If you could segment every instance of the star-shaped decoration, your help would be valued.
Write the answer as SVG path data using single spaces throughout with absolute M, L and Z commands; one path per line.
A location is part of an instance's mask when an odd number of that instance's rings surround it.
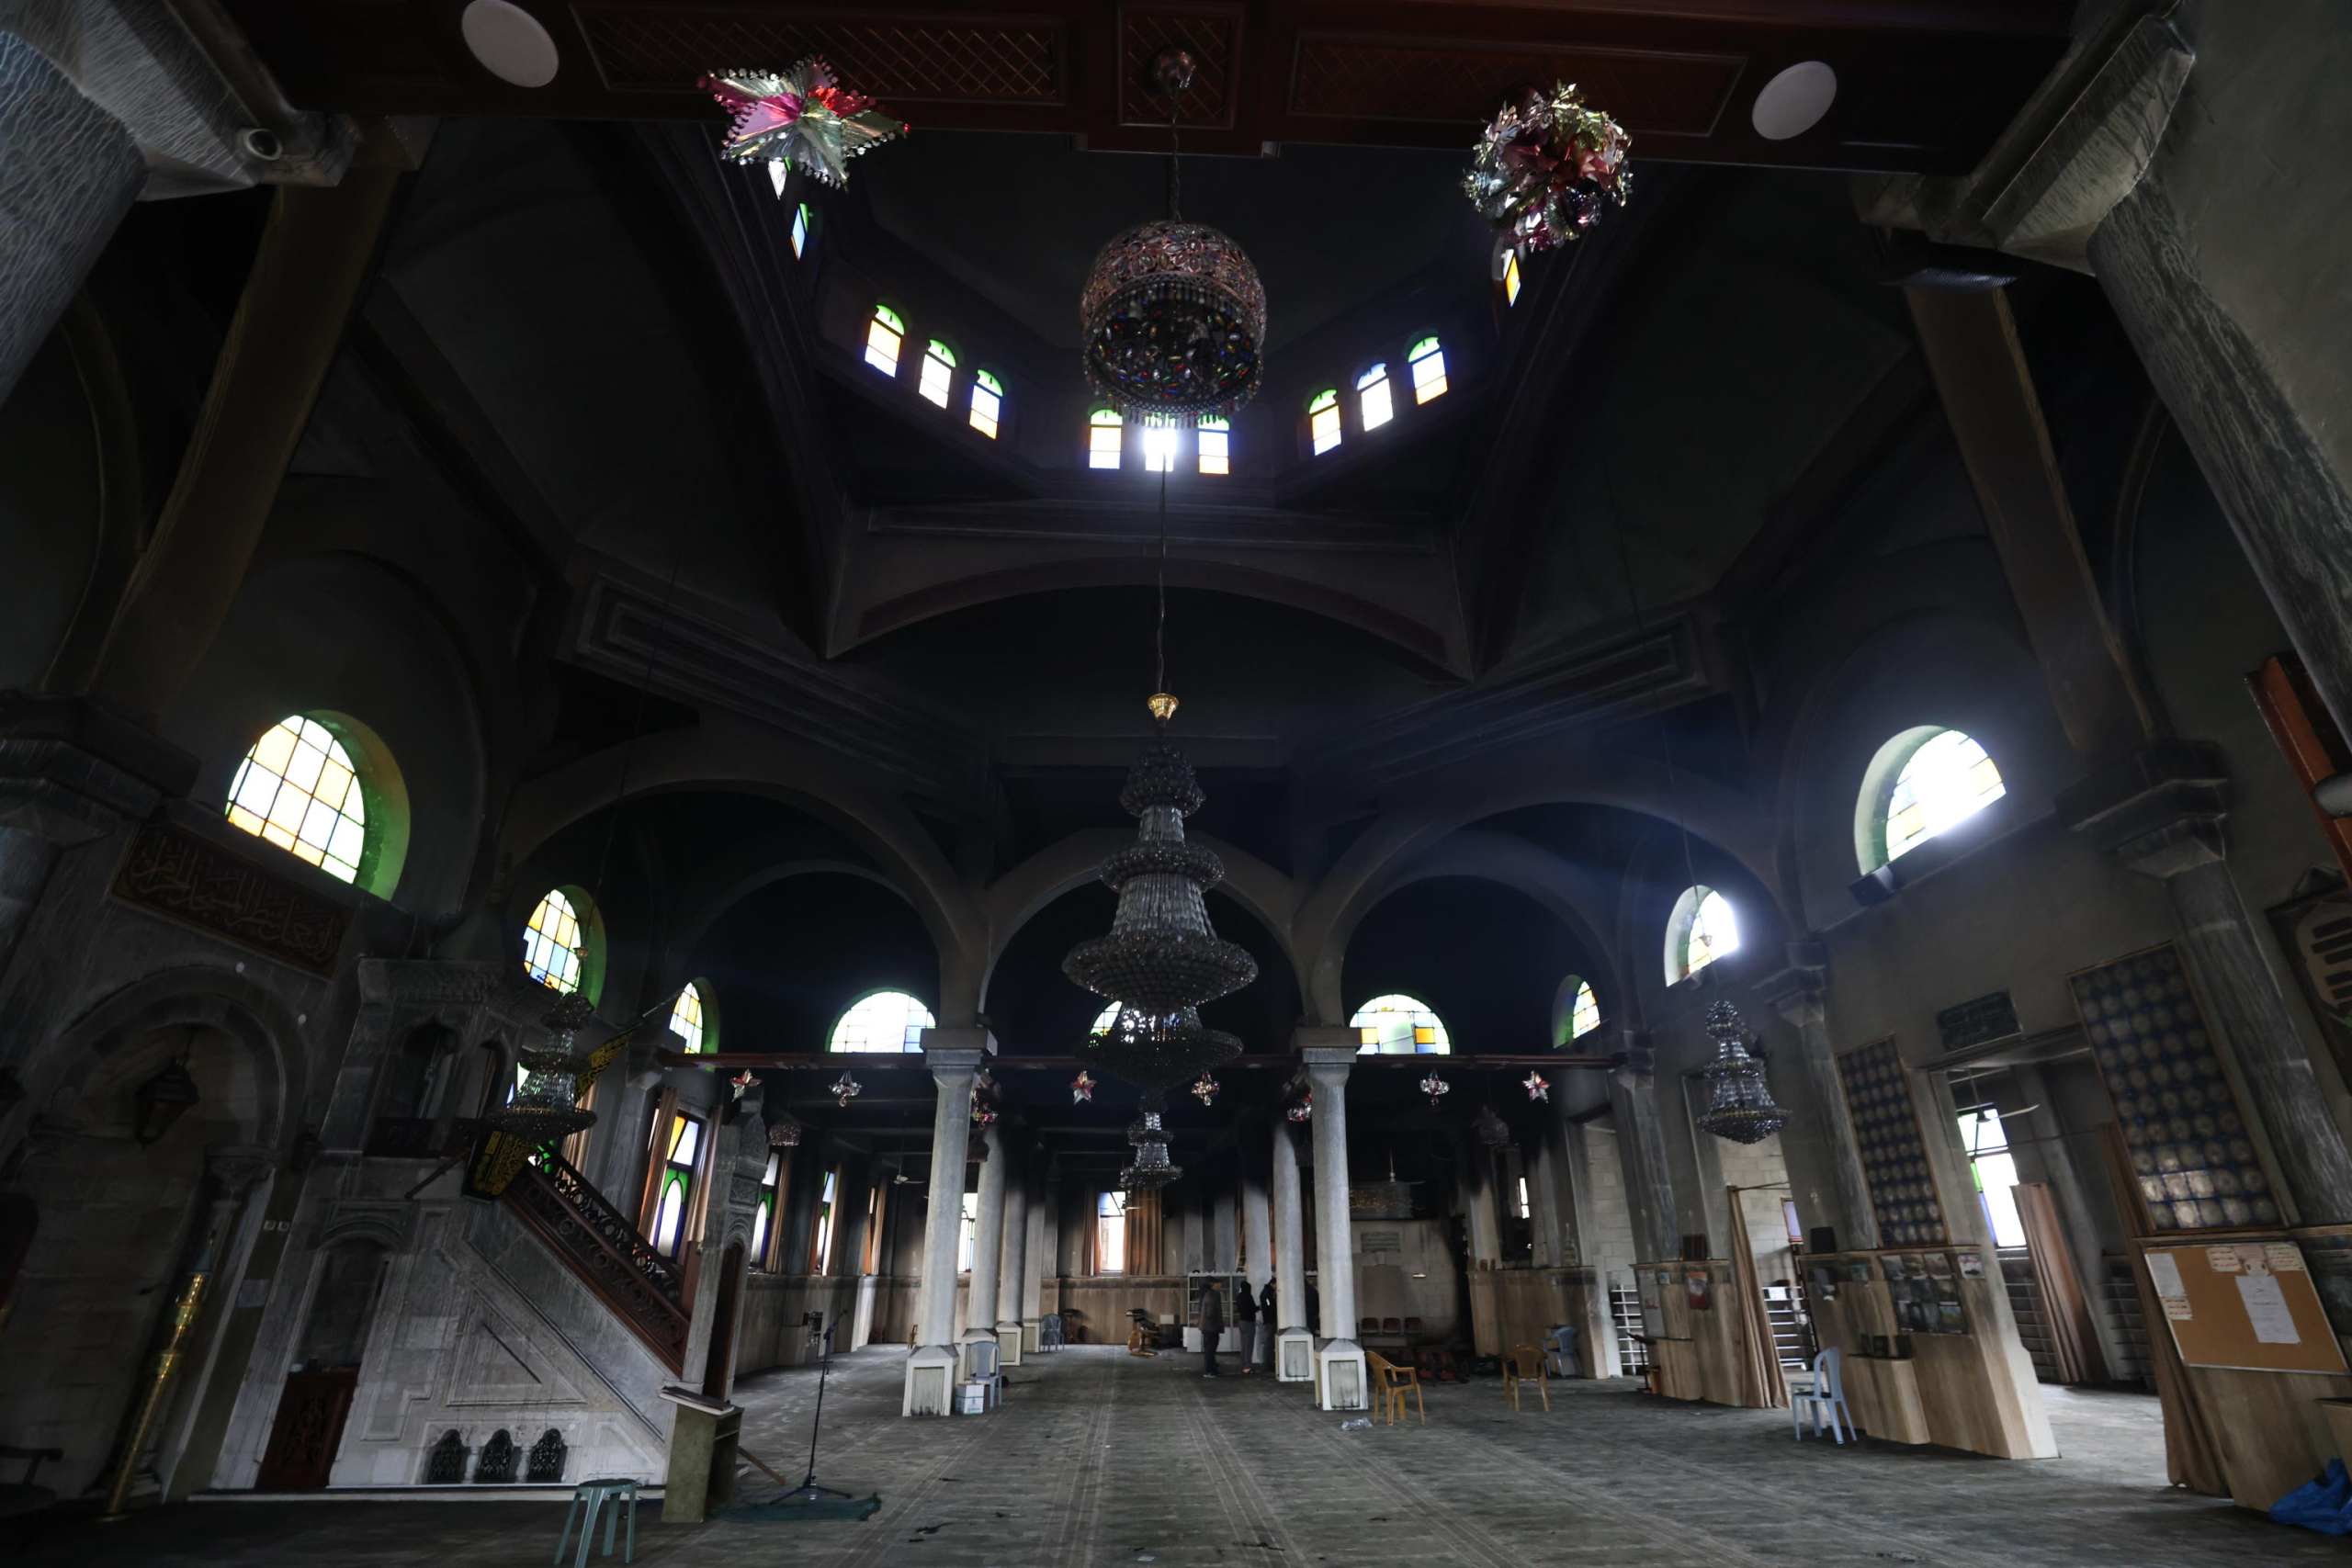
M 1522 1084 L 1532 1101 L 1548 1101 L 1550 1085 L 1538 1072 L 1532 1070 Z
M 1069 1084 L 1074 1104 L 1091 1101 L 1097 1082 L 1087 1070 L 1083 1069 Z
M 756 1085 L 757 1079 L 751 1069 L 746 1068 L 736 1077 L 728 1080 L 733 1090 L 732 1098 L 739 1100 L 751 1089 Z

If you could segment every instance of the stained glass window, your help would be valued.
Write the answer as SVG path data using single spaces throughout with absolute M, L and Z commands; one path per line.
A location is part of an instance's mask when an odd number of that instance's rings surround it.
M 976 374 L 969 396 L 969 421 L 971 427 L 991 439 L 998 438 L 1004 389 L 997 378 L 986 370 L 979 370 Z
M 1097 469 L 1117 469 L 1121 465 L 1122 422 L 1118 412 L 1108 409 L 1098 409 L 1091 414 L 1089 423 L 1089 467 Z
M 782 1156 L 780 1151 L 771 1150 L 761 1182 L 758 1201 L 753 1219 L 750 1257 L 752 1267 L 763 1269 L 770 1269 L 769 1253 L 781 1184 Z
M 790 234 L 791 244 L 797 258 L 805 255 L 811 227 L 812 214 L 809 206 L 803 203 L 797 206 L 792 221 Z
M 948 405 L 954 369 L 956 362 L 952 351 L 938 340 L 932 340 L 927 344 L 922 365 L 918 389 L 920 395 L 943 409 Z
M 865 997 L 844 1012 L 834 1026 L 829 1043 L 830 1051 L 848 1053 L 921 1052 L 922 1030 L 934 1026 L 934 1016 L 916 998 L 903 992 L 883 991 Z
M 1367 431 L 1380 427 L 1392 420 L 1394 412 L 1391 388 L 1385 363 L 1374 366 L 1362 376 L 1357 383 L 1362 426 Z
M 356 880 L 367 842 L 366 809 L 355 763 L 340 740 L 318 720 L 295 715 L 272 727 L 249 750 L 234 776 L 224 812 L 229 821 L 350 884 Z
M 1450 1054 L 1450 1039 L 1443 1022 L 1424 1002 L 1407 995 L 1392 994 L 1373 998 L 1363 1006 L 1351 1020 L 1351 1025 L 1360 1031 L 1360 1054 Z
M 1313 452 L 1318 456 L 1335 447 L 1341 442 L 1341 423 L 1336 389 L 1327 389 L 1315 396 L 1308 404 L 1310 441 Z
M 650 1238 L 658 1251 L 671 1258 L 678 1255 L 690 1209 L 703 1129 L 701 1118 L 681 1112 L 672 1119 Z
M 2022 1247 L 2028 1244 L 2013 1192 L 2019 1178 L 1997 1108 L 1986 1105 L 1962 1111 L 1957 1118 L 1962 1140 L 1970 1158 L 1974 1183 L 1996 1247 Z
M 886 375 L 895 377 L 898 373 L 898 365 L 905 329 L 902 320 L 887 306 L 876 305 L 869 323 L 865 350 L 865 362 Z
M 690 982 L 679 994 L 673 1005 L 670 1024 L 671 1031 L 681 1038 L 687 1053 L 699 1053 L 715 1046 L 714 1032 L 706 1027 L 705 1000 L 698 982 Z
M 1106 1275 L 1123 1274 L 1125 1269 L 1125 1193 L 1118 1190 L 1106 1190 L 1098 1195 L 1096 1273 Z
M 1446 365 L 1440 341 L 1434 336 L 1421 340 L 1413 346 L 1408 355 L 1416 402 L 1424 404 L 1448 390 Z
M 1115 1023 L 1122 1007 L 1121 1003 L 1114 1001 L 1107 1006 L 1098 1014 L 1090 1030 L 1090 1034 L 1098 1037 L 1105 1033 Z
M 1517 250 L 1506 251 L 1503 275 L 1501 280 L 1507 306 L 1514 306 L 1521 289 L 1521 276 Z
M 1149 423 L 1143 425 L 1141 445 L 1146 471 L 1167 472 L 1172 471 L 1178 442 L 1178 429 L 1168 423 Z
M 1565 1032 L 1565 1040 L 1573 1041 L 1598 1028 L 1601 1021 L 1597 996 L 1589 983 L 1579 979 L 1576 985 Z
M 1204 475 L 1227 475 L 1229 471 L 1229 452 L 1230 426 L 1227 419 L 1202 419 L 1196 426 L 1197 470 Z
M 1740 941 L 1736 912 L 1723 894 L 1702 886 L 1695 886 L 1682 894 L 1668 929 L 1668 983 L 1676 983 L 1738 948 Z
M 826 1171 L 816 1211 L 809 1267 L 811 1274 L 823 1275 L 829 1272 L 831 1260 L 835 1207 L 840 1172 L 836 1169 Z
M 537 981 L 562 993 L 579 990 L 586 954 L 585 910 L 561 889 L 551 889 L 541 898 L 526 924 L 525 949 L 526 971 Z
M 1957 729 L 1940 729 L 1917 747 L 1897 774 L 1885 808 L 1885 852 L 1890 861 L 1979 811 L 2005 795 L 2005 785 L 1995 763 L 1979 742 Z

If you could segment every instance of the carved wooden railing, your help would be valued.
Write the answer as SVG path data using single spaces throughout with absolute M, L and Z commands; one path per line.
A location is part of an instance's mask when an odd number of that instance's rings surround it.
M 534 1164 L 525 1166 L 504 1190 L 503 1200 L 673 1373 L 682 1370 L 689 1324 L 683 1271 L 676 1262 L 661 1255 L 582 1173 L 550 1151 L 543 1151 Z

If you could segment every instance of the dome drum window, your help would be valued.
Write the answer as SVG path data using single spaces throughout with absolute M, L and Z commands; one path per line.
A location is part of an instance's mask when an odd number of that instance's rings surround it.
M 1389 423 L 1394 412 L 1391 389 L 1386 364 L 1375 364 L 1357 379 L 1361 426 L 1368 432 Z
M 1342 440 L 1341 421 L 1336 389 L 1327 389 L 1315 396 L 1307 405 L 1309 440 L 1313 453 L 1319 456 L 1338 446 Z
M 1408 356 L 1416 404 L 1425 404 L 1448 391 L 1446 363 L 1440 340 L 1432 335 L 1413 344 Z
M 874 310 L 866 331 L 864 354 L 865 363 L 887 376 L 896 378 L 905 330 L 902 319 L 887 306 L 877 305 Z
M 1121 466 L 1122 449 L 1122 420 L 1117 412 L 1106 408 L 1096 410 L 1089 418 L 1089 467 L 1095 469 L 1116 469 Z
M 1199 422 L 1195 431 L 1197 467 L 1201 475 L 1229 475 L 1230 438 L 1230 422 L 1221 418 L 1205 418 Z
M 1004 392 L 1001 381 L 989 371 L 980 370 L 976 373 L 969 395 L 969 423 L 971 427 L 990 439 L 996 439 L 999 434 Z
M 952 351 L 944 344 L 932 339 L 927 344 L 922 363 L 918 386 L 919 395 L 943 410 L 948 406 L 956 360 Z

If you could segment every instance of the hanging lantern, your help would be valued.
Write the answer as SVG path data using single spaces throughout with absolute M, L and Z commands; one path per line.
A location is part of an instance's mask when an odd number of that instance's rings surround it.
M 856 1081 L 850 1072 L 845 1069 L 829 1089 L 842 1108 L 845 1109 L 851 1099 L 861 1093 L 864 1087 Z
M 165 1066 L 133 1089 L 133 1133 L 141 1147 L 159 1142 L 183 1114 L 200 1100 L 199 1089 L 186 1065 L 195 1034 L 191 1029 L 179 1051 Z
M 1419 1088 L 1423 1094 L 1428 1097 L 1430 1107 L 1434 1109 L 1440 1105 L 1443 1096 L 1451 1092 L 1452 1085 L 1433 1070 L 1420 1081 Z
M 1711 1084 L 1709 1106 L 1695 1122 L 1702 1131 L 1744 1145 L 1754 1144 L 1779 1132 L 1788 1120 L 1787 1112 L 1772 1101 L 1762 1064 L 1749 1055 L 1742 1037 L 1746 1028 L 1739 1013 L 1728 1001 L 1718 1000 L 1707 1010 L 1705 1029 L 1718 1043 L 1718 1057 L 1701 1073 Z
M 586 1065 L 573 1053 L 573 1038 L 594 1011 L 588 998 L 577 991 L 562 995 L 541 1021 L 556 1034 L 553 1045 L 519 1052 L 519 1061 L 526 1075 L 508 1103 L 483 1118 L 490 1127 L 537 1148 L 583 1130 L 596 1122 L 595 1114 L 579 1105 L 579 1076 Z
M 1630 194 L 1631 172 L 1624 167 L 1631 139 L 1621 126 L 1603 112 L 1587 106 L 1576 85 L 1559 83 L 1548 94 L 1528 86 L 1519 90 L 1481 133 L 1463 189 L 1485 219 L 1514 246 L 1539 252 L 1577 239 L 1610 205 L 1622 205 Z
M 776 1118 L 767 1128 L 767 1136 L 770 1146 L 775 1148 L 796 1147 L 799 1144 L 804 1129 L 803 1124 L 789 1115 L 779 1112 Z
M 1492 1150 L 1500 1150 L 1509 1146 L 1512 1141 L 1510 1131 L 1490 1104 L 1482 1107 L 1473 1121 L 1472 1128 L 1481 1142 Z
M 1136 1151 L 1128 1166 L 1120 1172 L 1121 1189 L 1131 1192 L 1158 1189 L 1182 1178 L 1182 1169 L 1171 1162 L 1167 1135 L 1159 1109 L 1146 1109 L 1136 1122 L 1129 1125 L 1126 1137 Z

